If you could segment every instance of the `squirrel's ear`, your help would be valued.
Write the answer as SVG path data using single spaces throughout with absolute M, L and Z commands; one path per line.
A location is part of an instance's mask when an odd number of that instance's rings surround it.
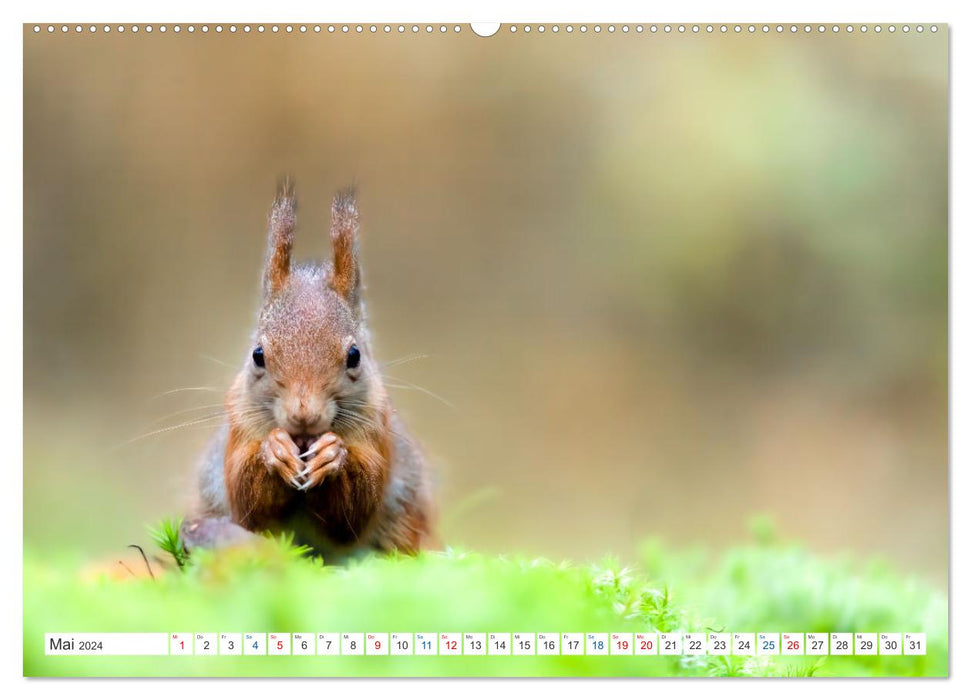
M 279 186 L 269 219 L 268 229 L 268 246 L 263 279 L 264 295 L 269 296 L 281 289 L 290 276 L 290 263 L 294 232 L 296 203 L 293 182 L 287 177 Z
M 357 307 L 360 295 L 361 278 L 359 262 L 358 241 L 359 214 L 357 208 L 355 191 L 350 188 L 337 194 L 332 203 L 330 235 L 332 240 L 334 260 L 331 284 L 335 291 L 345 298 L 352 307 Z

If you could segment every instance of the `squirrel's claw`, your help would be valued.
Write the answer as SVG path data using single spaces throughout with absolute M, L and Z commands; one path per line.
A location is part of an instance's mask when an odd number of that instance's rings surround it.
M 303 460 L 308 457 L 312 457 L 322 450 L 325 447 L 333 443 L 338 443 L 340 440 L 339 436 L 332 432 L 327 432 L 320 437 L 302 454 L 298 455 L 299 459 Z
M 292 439 L 287 432 L 277 427 L 268 435 L 263 445 L 263 460 L 267 468 L 271 473 L 275 473 L 287 483 L 298 489 L 303 483 L 298 474 L 298 470 L 304 467 L 304 463 L 297 457 L 298 450 Z
M 300 472 L 301 476 L 305 475 L 304 484 L 300 490 L 306 491 L 319 485 L 329 476 L 336 473 L 344 466 L 348 452 L 342 440 L 332 432 L 322 437 L 310 450 L 320 450 L 315 456 L 308 460 L 306 468 Z

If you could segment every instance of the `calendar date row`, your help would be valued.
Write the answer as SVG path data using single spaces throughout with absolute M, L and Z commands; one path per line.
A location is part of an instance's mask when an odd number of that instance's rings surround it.
M 436 656 L 523 656 L 546 655 L 612 656 L 650 656 L 735 655 L 739 656 L 836 655 L 926 655 L 926 637 L 925 633 L 833 633 L 627 632 L 555 632 L 392 632 L 290 633 L 259 632 L 243 633 L 115 633 L 45 634 L 45 654 L 50 655 L 127 655 L 268 656 L 280 655 L 351 656 L 427 655 Z

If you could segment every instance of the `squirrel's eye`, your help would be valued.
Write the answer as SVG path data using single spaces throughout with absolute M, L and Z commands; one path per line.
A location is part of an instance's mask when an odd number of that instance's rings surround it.
M 346 362 L 347 369 L 353 369 L 359 366 L 361 358 L 360 352 L 356 345 L 351 345 L 348 351 Z
M 252 354 L 253 361 L 257 366 L 261 368 L 265 367 L 265 363 L 264 352 L 262 346 L 257 346 L 254 350 Z

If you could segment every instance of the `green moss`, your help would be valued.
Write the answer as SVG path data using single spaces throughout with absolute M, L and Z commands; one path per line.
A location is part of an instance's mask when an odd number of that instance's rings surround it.
M 24 590 L 24 671 L 26 675 L 175 675 L 392 676 L 696 676 L 947 675 L 947 605 L 945 596 L 928 585 L 902 578 L 887 567 L 856 566 L 848 559 L 822 559 L 799 548 L 760 538 L 761 545 L 734 549 L 717 558 L 695 549 L 681 556 L 657 543 L 645 545 L 643 567 L 625 569 L 612 562 L 582 566 L 521 558 L 491 557 L 459 550 L 408 557 L 371 557 L 333 568 L 293 547 L 286 539 L 268 540 L 253 548 L 200 555 L 156 579 L 82 581 L 74 566 L 56 564 L 26 553 Z M 472 632 L 708 631 L 907 631 L 927 633 L 927 657 L 593 657 L 589 656 L 477 657 L 50 657 L 43 654 L 43 633 L 92 631 L 237 632 Z

